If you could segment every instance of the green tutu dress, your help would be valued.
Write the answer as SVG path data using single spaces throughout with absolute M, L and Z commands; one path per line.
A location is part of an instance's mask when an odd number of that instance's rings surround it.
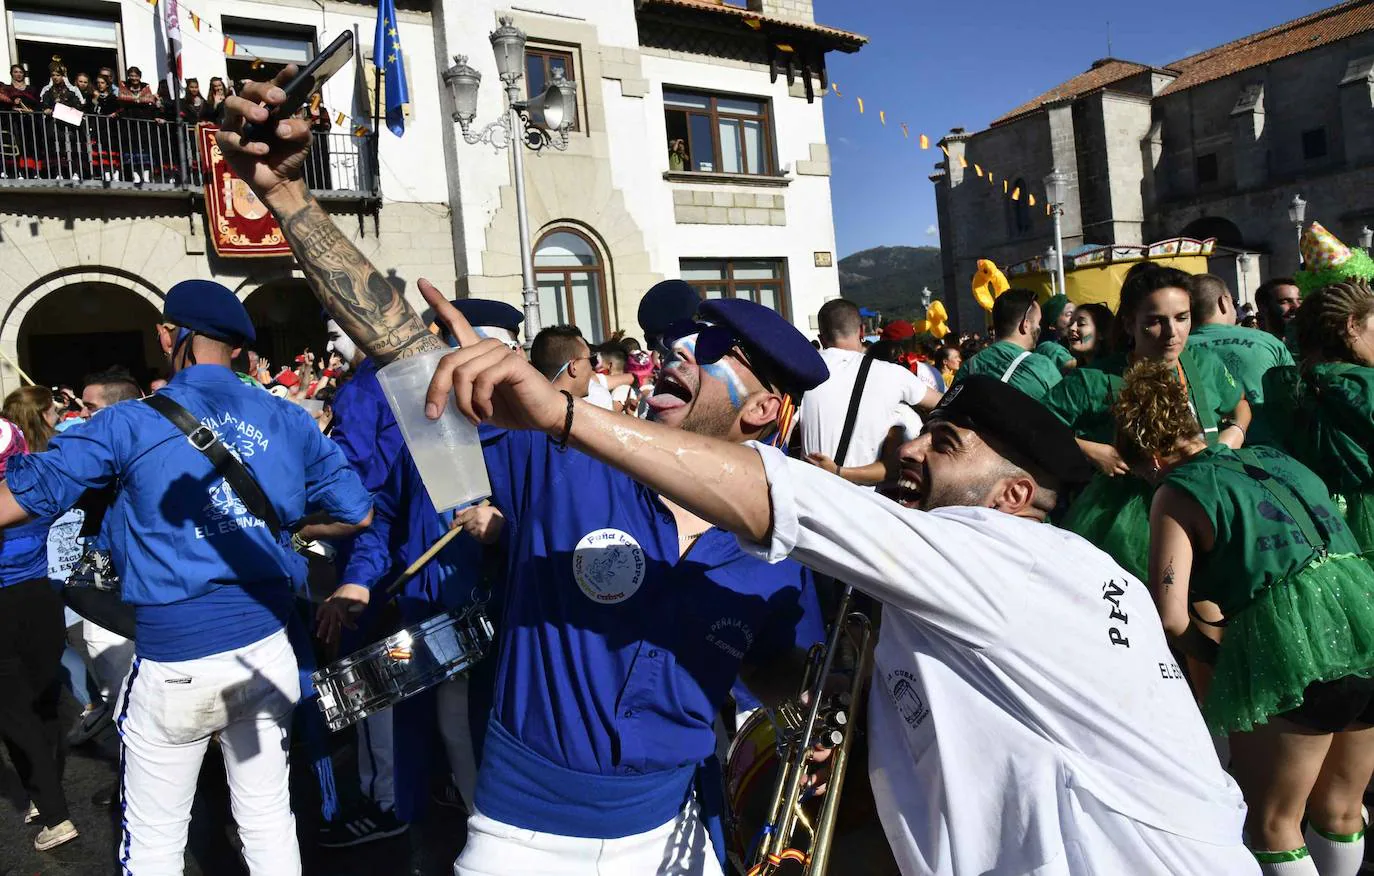
M 1374 677 L 1374 567 L 1360 559 L 1358 547 L 1319 477 L 1296 460 L 1278 451 L 1261 447 L 1233 451 L 1220 446 L 1207 449 L 1169 473 L 1165 483 L 1192 496 L 1208 515 L 1217 536 L 1212 551 L 1196 556 L 1190 598 L 1217 602 L 1227 620 L 1212 683 L 1201 710 L 1211 732 L 1218 734 L 1247 731 L 1301 705 L 1309 684 L 1352 676 Z
M 1143 480 L 1132 476 L 1107 476 L 1098 472 L 1070 505 L 1061 523 L 1061 527 L 1078 534 L 1109 555 L 1120 565 L 1141 581 L 1148 581 L 1148 566 L 1150 543 L 1149 514 L 1153 488 Z

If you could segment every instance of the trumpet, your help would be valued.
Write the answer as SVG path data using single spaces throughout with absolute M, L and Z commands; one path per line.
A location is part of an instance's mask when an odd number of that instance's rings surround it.
M 813 876 L 824 876 L 828 867 L 841 795 L 862 712 L 863 691 L 871 660 L 872 620 L 862 612 L 851 608 L 853 588 L 845 585 L 836 618 L 823 645 L 816 645 L 809 651 L 799 697 L 780 706 L 773 716 L 779 767 L 767 816 L 753 850 L 746 862 L 747 876 L 771 876 L 785 872 Z M 830 749 L 831 774 L 818 811 L 810 804 L 815 796 L 804 781 L 815 748 Z M 824 689 L 842 642 L 846 642 L 852 646 L 856 655 L 854 671 L 847 690 L 829 695 Z

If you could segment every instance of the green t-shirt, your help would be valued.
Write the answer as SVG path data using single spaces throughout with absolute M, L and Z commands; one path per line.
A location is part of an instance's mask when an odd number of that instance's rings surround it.
M 1218 356 L 1231 374 L 1239 383 L 1252 409 L 1253 418 L 1247 433 L 1246 443 L 1278 445 L 1282 430 L 1264 406 L 1263 376 L 1272 368 L 1294 365 L 1294 361 L 1287 347 L 1277 338 L 1267 332 L 1236 325 L 1202 324 L 1193 326 L 1188 342 L 1189 348 L 1209 350 Z
M 1170 472 L 1163 482 L 1187 493 L 1203 508 L 1216 533 L 1212 551 L 1197 554 L 1190 595 L 1192 599 L 1216 601 L 1224 614 L 1231 615 L 1250 603 L 1260 592 L 1303 569 L 1324 551 L 1333 554 L 1357 554 L 1358 546 L 1319 477 L 1295 459 L 1269 447 L 1242 448 L 1238 452 L 1222 445 L 1210 447 Z M 1303 514 L 1312 522 L 1313 544 L 1292 514 Z
M 955 376 L 956 385 L 971 375 L 988 375 L 1008 384 L 1036 399 L 1042 398 L 1048 390 L 1060 381 L 1061 377 L 1058 367 L 1044 356 L 1028 351 L 1009 341 L 999 341 L 986 348 L 964 363 Z
M 1037 345 L 1034 352 L 1047 358 L 1058 368 L 1061 373 L 1067 370 L 1067 366 L 1075 361 L 1075 358 L 1068 348 L 1058 341 L 1044 341 Z
M 1282 426 L 1280 433 L 1285 448 L 1322 478 L 1332 492 L 1347 493 L 1374 490 L 1374 462 L 1370 459 L 1374 445 L 1374 368 L 1346 363 L 1320 363 L 1304 373 L 1295 366 L 1274 369 L 1265 375 L 1265 392 L 1273 421 Z

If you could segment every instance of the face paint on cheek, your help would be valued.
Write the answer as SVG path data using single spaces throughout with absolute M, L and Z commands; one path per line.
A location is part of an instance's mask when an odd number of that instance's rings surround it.
M 727 360 L 723 359 L 715 363 L 701 366 L 702 371 L 725 385 L 729 394 L 732 407 L 739 410 L 748 394 L 747 388 L 742 379 Z

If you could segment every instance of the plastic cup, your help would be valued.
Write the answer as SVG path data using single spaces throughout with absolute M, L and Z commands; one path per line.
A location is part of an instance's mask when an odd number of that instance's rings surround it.
M 378 371 L 377 375 L 384 394 L 398 423 L 403 439 L 414 459 L 419 473 L 436 509 L 440 512 L 473 503 L 490 495 L 490 484 L 477 429 L 457 412 L 450 398 L 438 420 L 429 420 L 424 413 L 426 391 L 440 360 L 450 350 L 439 350 L 390 363 Z

